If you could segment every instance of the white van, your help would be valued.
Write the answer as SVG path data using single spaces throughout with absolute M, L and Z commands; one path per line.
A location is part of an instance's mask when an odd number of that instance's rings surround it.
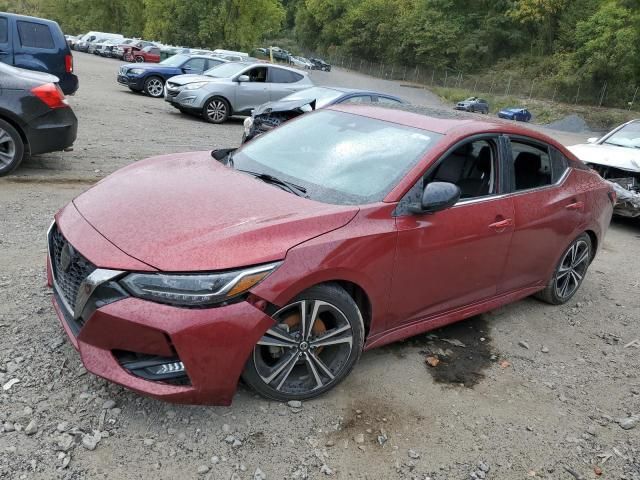
M 243 60 L 249 57 L 249 54 L 247 53 L 222 49 L 216 49 L 212 52 L 215 56 L 230 57 L 241 57 L 235 61 L 242 60 Z M 232 58 L 227 58 L 230 59 Z
M 99 39 L 106 40 L 123 40 L 124 36 L 120 34 L 106 33 L 104 32 L 92 31 L 82 35 L 75 45 L 75 50 L 85 52 L 89 49 L 89 43 Z

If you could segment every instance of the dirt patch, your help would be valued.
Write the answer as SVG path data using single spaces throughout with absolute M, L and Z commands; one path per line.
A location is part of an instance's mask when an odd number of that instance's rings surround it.
M 485 376 L 483 372 L 497 360 L 498 356 L 491 347 L 489 333 L 489 326 L 484 316 L 480 315 L 432 332 L 426 335 L 426 348 L 419 353 L 425 357 L 425 365 L 427 370 L 436 382 L 440 383 L 464 386 L 470 388 L 479 383 Z
M 10 176 L 2 180 L 8 183 L 33 184 L 37 184 L 58 185 L 62 186 L 67 185 L 92 185 L 101 179 L 98 178 L 94 179 L 88 178 L 74 178 L 54 177 L 56 178 L 16 176 L 14 177 Z

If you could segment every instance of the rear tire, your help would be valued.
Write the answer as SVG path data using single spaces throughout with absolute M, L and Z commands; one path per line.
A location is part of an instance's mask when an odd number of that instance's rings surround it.
M 135 62 L 138 63 L 142 63 L 144 62 L 144 58 L 140 56 L 136 56 L 135 58 Z
M 360 357 L 364 343 L 364 323 L 357 305 L 344 289 L 333 283 L 313 287 L 297 296 L 287 305 L 272 315 L 277 323 L 266 332 L 255 347 L 247 362 L 243 375 L 244 381 L 262 396 L 279 401 L 304 400 L 318 396 L 333 388 L 348 375 Z
M 25 145 L 18 131 L 10 124 L 0 118 L 0 176 L 6 176 L 17 168 L 25 157 Z
M 591 239 L 588 234 L 584 233 L 575 239 L 562 255 L 546 288 L 534 295 L 539 299 L 544 301 L 550 304 L 557 305 L 563 304 L 569 301 L 579 289 L 581 285 L 593 256 Z

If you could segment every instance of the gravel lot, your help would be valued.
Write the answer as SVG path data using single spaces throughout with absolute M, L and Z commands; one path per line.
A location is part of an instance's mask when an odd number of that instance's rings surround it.
M 259 398 L 241 386 L 231 408 L 177 406 L 147 399 L 86 373 L 57 322 L 45 283 L 45 232 L 55 211 L 99 178 L 135 160 L 157 154 L 237 145 L 241 136 L 241 120 L 217 127 L 178 113 L 162 101 L 135 94 L 115 84 L 116 61 L 76 53 L 76 65 L 82 86 L 71 102 L 81 122 L 75 152 L 39 156 L 25 163 L 13 176 L 0 181 L 0 478 L 40 479 L 129 478 L 292 479 L 317 478 L 464 479 L 581 478 L 640 479 L 640 288 L 639 223 L 615 220 L 583 286 L 572 302 L 559 308 L 528 299 L 438 331 L 366 353 L 347 380 L 329 394 L 296 408 Z M 338 70 L 330 73 L 312 72 L 315 82 L 383 89 L 422 105 L 439 106 L 439 100 L 429 92 Z M 443 360 L 436 368 L 425 364 L 425 356 L 437 353 Z M 567 143 L 584 137 L 558 136 Z

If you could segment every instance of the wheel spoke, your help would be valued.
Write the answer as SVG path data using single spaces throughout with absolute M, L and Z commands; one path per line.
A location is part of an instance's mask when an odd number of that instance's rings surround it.
M 589 255 L 589 250 L 587 249 L 572 265 L 574 268 L 581 264 L 586 260 L 588 259 Z
M 297 353 L 291 352 L 282 357 L 279 363 L 274 366 L 270 373 L 269 377 L 262 377 L 262 380 L 267 384 L 269 384 L 288 367 L 295 363 L 298 357 Z M 290 373 L 290 369 L 287 374 Z
M 7 143 L 11 143 L 12 139 L 11 138 L 5 130 L 0 129 L 0 144 Z
M 319 342 L 325 341 L 342 333 L 351 329 L 351 326 L 347 324 L 341 327 L 331 330 L 324 334 L 310 341 L 310 345 L 315 346 L 319 346 L 318 343 Z
M 276 327 L 269 329 L 261 339 L 258 343 L 262 345 L 285 346 L 293 346 L 297 345 L 296 340 L 287 333 L 281 330 Z M 265 343 L 270 341 L 276 342 L 277 341 L 281 342 L 281 344 Z M 276 337 L 274 338 L 268 338 L 270 337 Z
M 571 260 L 570 264 L 573 265 L 575 262 L 576 255 L 577 249 L 577 244 L 576 244 L 572 246 L 570 252 Z
M 563 286 L 562 287 L 560 295 L 561 297 L 565 297 L 567 292 L 568 286 L 572 277 L 570 274 L 569 276 L 567 276 Z
M 350 333 L 347 335 L 337 337 L 333 336 L 330 338 L 325 339 L 325 338 L 312 342 L 312 347 L 323 347 L 335 345 L 343 343 L 347 343 L 351 346 L 353 341 L 353 337 Z
M 313 390 L 320 388 L 324 385 L 316 367 L 314 363 L 310 358 L 311 357 L 307 354 L 309 353 L 305 354 L 305 361 L 316 382 L 316 386 Z
M 324 374 L 332 380 L 334 379 L 334 375 L 333 374 L 323 361 L 313 352 L 308 352 L 308 355 L 310 359 L 316 363 L 318 367 L 322 370 Z
M 559 280 L 564 277 L 568 274 L 570 273 L 571 269 L 570 267 L 560 267 L 556 276 L 557 279 Z
M 312 333 L 313 327 L 317 319 L 319 309 L 324 302 L 316 301 L 312 303 L 312 310 L 310 315 L 307 314 L 306 307 L 306 302 L 303 302 L 303 311 L 301 323 L 302 323 L 302 336 L 303 340 L 308 341 Z
M 294 352 L 293 358 L 294 356 L 294 360 L 289 362 L 288 366 L 286 370 L 282 376 L 281 380 L 276 387 L 276 390 L 280 390 L 285 382 L 288 378 L 291 373 L 297 362 L 297 356 Z

